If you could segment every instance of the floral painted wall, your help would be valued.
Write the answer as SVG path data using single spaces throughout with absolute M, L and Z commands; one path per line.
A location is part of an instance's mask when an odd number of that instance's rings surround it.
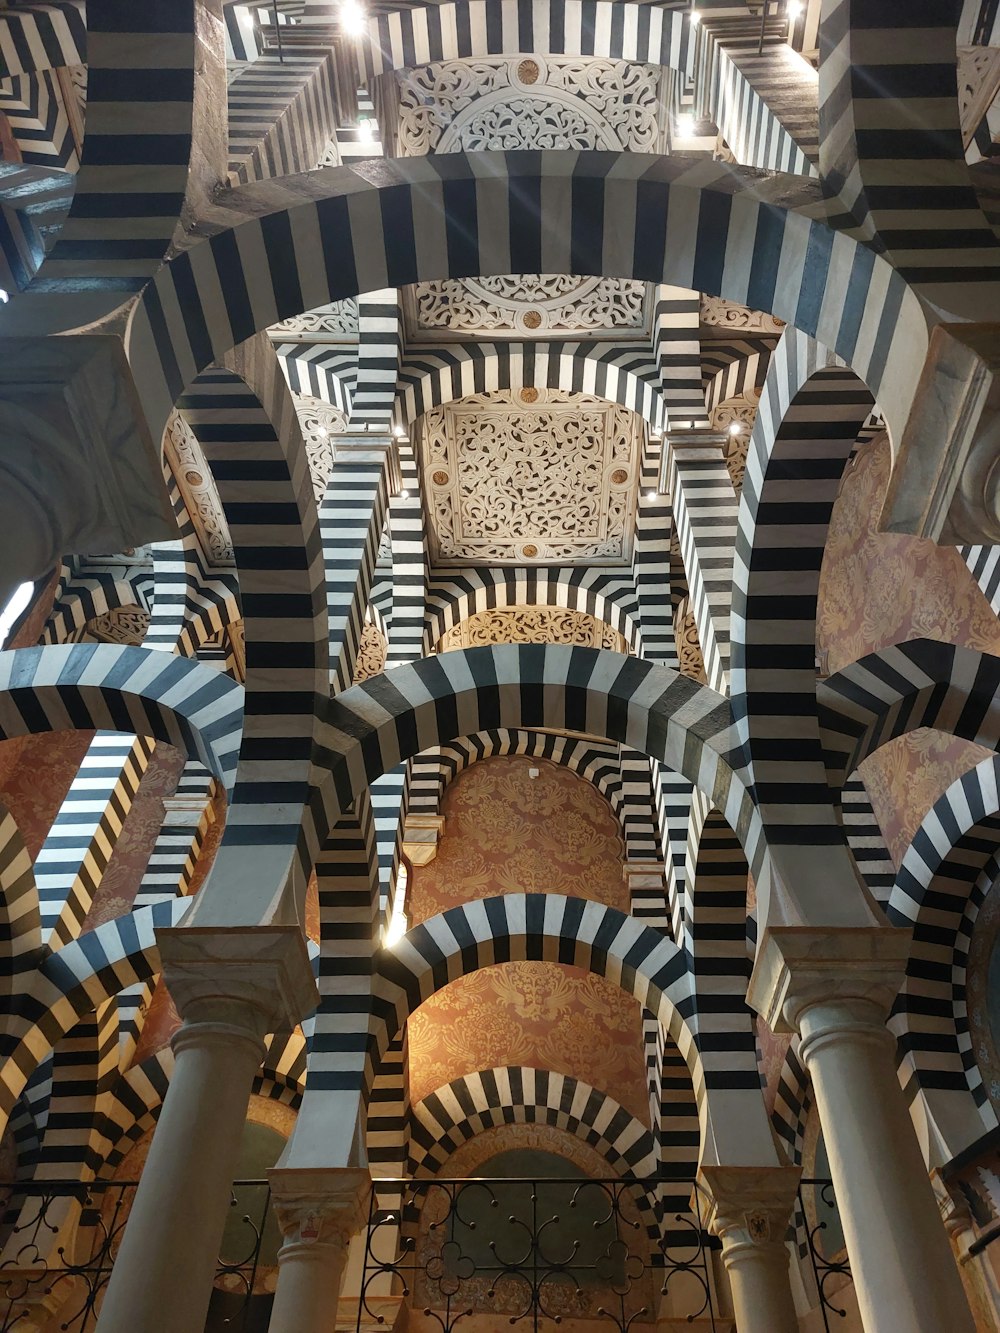
M 446 791 L 440 808 L 447 825 L 434 862 L 412 870 L 407 908 L 412 925 L 465 900 L 525 891 L 561 893 L 596 900 L 627 911 L 627 891 L 622 876 L 623 847 L 618 822 L 606 800 L 585 779 L 558 765 L 520 755 L 483 760 L 461 773 Z M 614 1096 L 645 1124 L 649 1120 L 639 1004 L 615 985 L 581 969 L 550 962 L 512 962 L 490 967 L 456 981 L 428 1000 L 408 1021 L 411 1096 L 415 1102 L 450 1080 L 483 1069 L 510 1063 L 555 1070 L 583 1080 Z
M 621 873 L 624 851 L 619 822 L 608 803 L 592 784 L 570 770 L 547 761 L 523 756 L 504 756 L 484 760 L 463 771 L 446 789 L 440 809 L 446 820 L 446 832 L 430 865 L 412 870 L 406 907 L 412 925 L 463 902 L 503 893 L 550 892 L 596 900 L 625 912 L 629 910 L 627 886 Z

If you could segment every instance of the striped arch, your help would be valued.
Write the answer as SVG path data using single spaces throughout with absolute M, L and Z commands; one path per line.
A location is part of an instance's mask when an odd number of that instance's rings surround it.
M 174 899 L 122 916 L 90 931 L 42 960 L 19 995 L 0 1036 L 0 1126 L 6 1122 L 34 1070 L 64 1036 L 83 1018 L 125 988 L 147 980 L 160 971 L 159 951 L 155 936 L 156 929 L 177 925 L 189 905 L 185 899 Z
M 539 606 L 562 607 L 589 615 L 608 624 L 625 638 L 632 653 L 641 654 L 641 623 L 634 582 L 628 571 L 604 570 L 580 566 L 562 569 L 541 567 L 487 567 L 458 571 L 452 576 L 435 578 L 429 585 L 426 602 L 425 651 L 432 651 L 443 635 L 469 617 L 482 611 Z
M 656 1145 L 650 1130 L 606 1093 L 572 1077 L 551 1071 L 519 1066 L 493 1068 L 464 1076 L 440 1087 L 411 1108 L 409 1176 L 416 1177 L 436 1174 L 455 1150 L 484 1129 L 507 1123 L 541 1123 L 569 1131 L 603 1154 L 617 1173 L 642 1177 L 656 1174 L 658 1167 Z
M 328 828 L 364 787 L 423 749 L 493 727 L 566 730 L 619 741 L 666 764 L 706 790 L 744 840 L 751 867 L 762 854 L 754 808 L 742 780 L 727 701 L 697 682 L 647 662 L 603 650 L 539 644 L 494 646 L 451 652 L 396 669 L 352 688 L 326 703 L 325 736 L 316 764 L 322 770 L 313 805 L 316 828 Z
M 148 564 L 128 574 L 88 569 L 73 573 L 72 566 L 64 566 L 65 576 L 39 641 L 43 645 L 68 643 L 80 634 L 89 621 L 120 607 L 134 605 L 149 611 L 152 586 Z
M 860 763 L 887 742 L 922 727 L 935 728 L 1000 751 L 1000 658 L 968 648 L 927 639 L 916 639 L 871 653 L 818 684 L 817 691 L 825 762 L 831 790 L 838 791 Z
M 645 789 L 636 793 L 633 779 L 627 789 L 622 761 L 623 756 L 619 745 L 546 733 L 507 729 L 492 729 L 456 739 L 449 744 L 421 754 L 413 762 L 408 811 L 410 815 L 437 815 L 447 787 L 467 768 L 484 759 L 497 756 L 522 755 L 544 759 L 568 768 L 594 786 L 609 803 L 619 822 L 627 858 L 633 857 L 629 847 L 643 838 L 646 844 L 642 855 L 636 854 L 633 859 L 655 860 L 655 829 L 648 764 L 644 764 Z
M 178 407 L 202 447 L 213 472 L 233 544 L 245 630 L 246 653 L 245 707 L 238 771 L 211 882 L 229 885 L 246 880 L 251 847 L 261 891 L 273 904 L 291 875 L 301 895 L 306 887 L 294 855 L 310 784 L 317 701 L 329 692 L 329 652 L 324 561 L 316 499 L 295 406 L 267 338 L 262 334 L 228 354 L 223 365 L 202 372 L 179 399 Z M 205 894 L 199 894 L 193 902 L 191 922 L 199 921 Z M 283 737 L 276 753 L 275 735 Z
M 531 0 L 526 4 L 502 4 L 492 0 L 471 0 L 467 3 L 433 4 L 371 18 L 367 40 L 358 59 L 363 82 L 368 83 L 382 73 L 439 61 L 528 53 L 622 59 L 660 65 L 687 73 L 692 33 L 683 12 L 642 5 L 634 8 L 600 0 Z
M 666 426 L 666 411 L 660 391 L 660 371 L 648 348 L 634 345 L 614 346 L 592 342 L 528 342 L 502 341 L 437 346 L 408 354 L 401 365 L 397 393 L 397 413 L 405 426 L 429 410 L 470 395 L 505 389 L 547 388 L 587 394 L 613 401 L 643 417 L 652 429 L 662 431 Z
M 28 286 L 48 333 L 78 327 L 107 315 L 144 286 L 163 260 L 185 203 L 193 127 L 214 122 L 206 108 L 221 94 L 225 98 L 224 66 L 213 64 L 195 33 L 197 6 L 195 0 L 174 0 L 168 5 L 119 5 L 107 0 L 89 0 L 87 11 L 86 58 L 88 69 L 86 130 L 81 163 L 66 225 Z M 57 43 L 79 63 L 81 31 L 78 15 L 71 40 L 68 31 Z M 91 274 L 96 261 L 106 282 L 95 286 Z M 156 51 L 156 65 L 150 67 L 149 49 Z
M 627 277 L 702 291 L 768 311 L 792 322 L 841 356 L 877 393 L 895 438 L 902 436 L 928 347 L 927 316 L 901 278 L 858 240 L 831 227 L 814 185 L 723 164 L 621 153 L 553 151 L 527 154 L 494 152 L 429 155 L 319 171 L 230 192 L 214 211 L 215 234 L 164 264 L 137 303 L 128 330 L 128 353 L 153 435 L 158 437 L 176 397 L 202 368 L 274 321 L 367 291 L 450 277 L 541 271 Z M 239 253 L 257 255 L 237 285 L 227 278 Z M 824 299 L 828 281 L 836 286 L 837 301 Z M 883 329 L 889 310 L 894 316 L 888 338 Z
M 702 1130 L 702 1151 L 725 1158 L 727 1150 L 736 1151 L 737 1137 L 745 1153 L 748 1142 L 769 1143 L 759 1086 L 732 1082 L 730 1052 L 719 1052 L 711 1037 L 700 1047 L 693 977 L 685 953 L 656 930 L 601 904 L 555 894 L 516 894 L 479 900 L 453 908 L 416 926 L 377 959 L 375 985 L 378 1006 L 373 1047 L 379 1058 L 411 1013 L 436 992 L 459 977 L 503 961 L 551 961 L 584 968 L 617 983 L 657 1019 L 676 1044 L 691 1077 Z M 710 1112 L 711 1088 L 744 1089 L 746 1096 L 738 1094 L 739 1115 L 724 1112 L 713 1120 Z
M 35 970 L 42 947 L 41 923 L 38 892 L 32 863 L 14 816 L 0 803 L 0 993 L 9 999 L 19 986 L 24 973 Z
M 982 211 L 966 164 L 959 105 L 955 32 L 963 9 L 961 0 L 935 0 L 934 4 L 899 5 L 895 0 L 824 0 L 820 37 L 819 90 L 820 169 L 826 186 L 836 196 L 866 237 L 896 260 L 902 275 L 933 298 L 946 283 L 951 289 L 950 309 L 976 301 L 976 278 L 992 276 L 1000 259 L 998 240 Z M 896 185 L 900 160 L 911 164 L 905 181 Z M 962 312 L 966 318 L 977 318 L 971 309 Z M 903 44 L 905 62 L 897 55 Z
M 126 732 L 167 742 L 201 763 L 229 789 L 233 784 L 242 718 L 243 690 L 213 668 L 144 648 L 80 644 L 14 650 L 0 653 L 0 739 L 49 731 L 80 729 Z
M 796 330 L 788 330 L 772 355 L 751 438 L 739 512 L 732 587 L 732 695 L 739 733 L 747 744 L 755 794 L 765 830 L 775 830 L 768 840 L 786 891 L 800 899 L 804 919 L 849 921 L 872 918 L 863 898 L 830 892 L 828 875 L 861 883 L 848 849 L 836 803 L 828 787 L 817 716 L 815 656 L 817 599 L 828 526 L 841 475 L 873 406 L 870 391 L 829 350 Z M 779 756 L 773 744 L 774 735 L 796 736 L 792 758 L 786 745 Z M 760 929 L 768 923 L 769 885 L 761 886 Z M 824 848 L 825 874 L 816 875 L 816 849 Z
M 948 1161 L 997 1122 L 982 1081 L 973 1053 L 966 1004 L 966 969 L 972 933 L 981 904 L 1000 874 L 1000 758 L 990 757 L 965 773 L 940 797 L 924 819 L 901 863 L 886 912 L 893 925 L 913 927 L 913 942 L 904 983 L 888 1025 L 897 1037 L 901 1076 L 909 1101 L 917 1101 L 915 1119 L 924 1152 L 932 1166 L 941 1154 Z

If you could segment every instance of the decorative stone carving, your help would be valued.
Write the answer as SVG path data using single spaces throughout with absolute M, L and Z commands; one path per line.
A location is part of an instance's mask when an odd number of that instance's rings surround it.
M 364 625 L 360 641 L 353 679 L 354 684 L 360 683 L 382 672 L 385 666 L 387 646 L 385 638 L 373 623 L 369 622 Z
M 542 643 L 569 644 L 610 649 L 627 655 L 628 646 L 623 636 L 611 626 L 587 614 L 566 608 L 543 606 L 533 606 L 488 610 L 474 614 L 453 627 L 442 636 L 436 648 L 440 652 L 501 643 Z
M 311 340 L 315 338 L 333 341 L 355 341 L 358 335 L 358 307 L 356 299 L 349 299 L 319 307 L 271 326 L 268 333 L 277 340 Z
M 434 557 L 439 563 L 554 562 L 624 562 L 629 556 L 633 525 L 640 437 L 633 414 L 621 407 L 593 397 L 546 390 L 529 406 L 506 393 L 474 395 L 425 413 L 419 445 Z
M 960 46 L 958 50 L 958 88 L 961 125 L 964 145 L 968 147 L 976 131 L 1000 92 L 1000 47 Z
M 234 563 L 233 546 L 219 495 L 211 471 L 199 442 L 181 415 L 174 410 L 168 420 L 164 436 L 164 453 L 197 534 L 207 561 L 212 567 L 231 567 Z
M 329 141 L 317 165 L 319 168 L 336 167 L 342 165 L 342 156 L 339 144 L 335 134 Z
M 535 56 L 435 63 L 399 74 L 399 152 L 403 155 L 494 149 L 600 149 L 654 152 L 662 148 L 660 69 L 630 62 Z M 405 306 L 412 332 L 502 333 L 528 335 L 584 333 L 604 329 L 643 331 L 647 325 L 646 285 L 633 281 L 534 274 L 418 284 Z
M 685 596 L 679 603 L 675 612 L 675 640 L 679 663 L 680 673 L 705 684 L 707 676 L 696 623 L 689 597 Z
M 602 330 L 645 329 L 646 320 L 646 289 L 643 283 L 615 279 L 532 274 L 443 281 L 416 285 L 414 298 L 416 331 L 420 332 L 444 330 L 462 333 L 482 332 L 538 335 L 592 332 Z
M 736 494 L 740 493 L 747 460 L 751 434 L 756 417 L 759 397 L 750 393 L 724 400 L 711 413 L 710 424 L 714 430 L 727 430 L 734 421 L 740 423 L 744 428 L 739 434 L 728 436 L 724 451 L 724 456 Z
M 150 613 L 138 606 L 119 606 L 87 622 L 85 629 L 86 638 L 102 642 L 130 646 L 138 646 L 142 644 L 149 625 Z
M 333 464 L 334 436 L 345 431 L 347 426 L 347 418 L 343 412 L 319 399 L 304 395 L 294 394 L 300 427 L 302 432 L 316 499 L 318 504 L 323 497 Z
M 702 294 L 700 316 L 702 324 L 740 330 L 746 332 L 777 335 L 781 333 L 785 326 L 784 322 L 772 315 L 727 301 L 719 297 Z

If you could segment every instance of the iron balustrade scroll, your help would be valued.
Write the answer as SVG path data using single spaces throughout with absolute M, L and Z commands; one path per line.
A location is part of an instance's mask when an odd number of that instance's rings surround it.
M 370 1212 L 357 1329 L 387 1322 L 379 1306 L 392 1288 L 449 1333 L 467 1316 L 487 1312 L 537 1332 L 544 1321 L 584 1318 L 606 1321 L 621 1333 L 638 1333 L 640 1326 L 717 1328 L 710 1253 L 720 1245 L 704 1228 L 698 1188 L 690 1180 L 562 1177 L 531 1180 L 504 1178 L 376 1180 Z
M 831 1327 L 828 1317 L 846 1318 L 847 1310 L 835 1300 L 836 1293 L 851 1281 L 851 1272 L 844 1245 L 832 1180 L 825 1178 L 802 1178 L 799 1189 L 799 1222 L 803 1230 L 819 1298 L 819 1304 L 826 1333 L 830 1333 Z M 807 1197 L 812 1206 L 807 1208 Z
M 68 1333 L 93 1333 L 131 1207 L 137 1182 L 96 1180 L 89 1182 L 25 1182 L 0 1185 L 0 1199 L 4 1200 L 0 1225 L 0 1333 L 18 1333 L 34 1325 L 38 1312 L 45 1306 L 54 1318 L 53 1327 Z M 222 1293 L 225 1310 L 218 1321 L 237 1333 L 245 1333 L 256 1278 L 271 1195 L 267 1181 L 234 1181 L 224 1250 L 216 1269 L 216 1290 Z

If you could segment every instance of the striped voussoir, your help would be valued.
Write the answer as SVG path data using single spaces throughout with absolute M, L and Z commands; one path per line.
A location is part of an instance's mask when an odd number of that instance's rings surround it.
M 509 1124 L 541 1124 L 560 1129 L 587 1143 L 607 1160 L 610 1174 L 643 1179 L 658 1171 L 656 1144 L 649 1130 L 608 1094 L 565 1074 L 530 1067 L 508 1066 L 475 1072 L 441 1086 L 412 1107 L 410 1121 L 410 1151 L 407 1174 L 414 1179 L 447 1173 L 447 1160 L 461 1145 L 486 1129 Z M 643 1190 L 634 1195 L 652 1239 L 660 1238 L 655 1196 Z
M 427 748 L 463 735 L 496 727 L 561 729 L 617 741 L 661 761 L 704 788 L 739 833 L 752 867 L 763 848 L 758 846 L 756 815 L 743 781 L 729 704 L 705 686 L 649 663 L 604 650 L 538 644 L 494 646 L 451 652 L 385 673 L 345 692 L 327 703 L 317 766 L 324 770 L 313 798 L 314 827 L 328 827 L 350 806 L 356 794 L 382 774 Z
M 819 98 L 820 168 L 825 183 L 862 234 L 887 253 L 905 280 L 932 301 L 938 299 L 966 318 L 993 318 L 987 311 L 996 308 L 989 290 L 1000 271 L 1000 242 L 984 215 L 966 165 L 959 106 L 955 36 L 962 0 L 920 0 L 901 6 L 894 0 L 827 0 L 820 30 Z M 899 62 L 894 53 L 903 41 L 908 59 Z
M 964 773 L 938 799 L 923 820 L 899 867 L 886 913 L 893 925 L 912 927 L 913 941 L 905 981 L 888 1023 L 896 1037 L 909 1100 L 921 1093 L 926 1115 L 939 1115 L 955 1136 L 963 1124 L 973 1131 L 969 1143 L 983 1132 L 983 1121 L 996 1122 L 972 1049 L 966 1001 L 966 971 L 972 933 L 981 904 L 1000 873 L 1000 758 L 990 757 Z M 980 1115 L 964 1114 L 970 1090 Z M 968 1142 L 949 1141 L 950 1156 L 961 1152 Z
M 686 70 L 689 53 L 689 26 L 680 10 L 643 5 L 614 4 L 607 0 L 528 0 L 528 4 L 497 0 L 467 0 L 463 3 L 433 4 L 371 18 L 368 27 L 368 39 L 359 56 L 362 79 L 367 83 L 387 71 L 423 65 L 431 62 L 534 52 L 541 54 L 580 56 L 628 60 Z
M 357 353 L 355 348 L 323 343 L 295 342 L 275 342 L 275 351 L 290 388 L 295 393 L 315 398 L 349 415 L 352 408 L 357 376 Z
M 333 466 L 319 510 L 319 527 L 324 556 L 326 605 L 329 630 L 330 687 L 337 693 L 352 683 L 381 539 L 388 512 L 392 444 L 360 439 L 348 448 L 346 440 L 335 446 Z
M 87 63 L 87 35 L 84 0 L 55 0 L 54 3 L 18 5 L 4 8 L 0 16 L 0 79 L 43 70 L 81 65 Z
M 710 18 L 699 26 L 698 41 L 705 48 L 699 50 L 698 62 L 702 69 L 699 85 L 703 100 L 702 111 L 719 126 L 720 133 L 737 160 L 745 165 L 814 177 L 818 176 L 819 143 L 817 112 L 817 74 L 811 65 L 784 40 L 785 33 L 776 33 L 760 47 L 757 21 Z
M 434 650 L 442 636 L 468 618 L 483 611 L 531 606 L 564 607 L 604 622 L 623 635 L 632 652 L 648 656 L 641 633 L 634 581 L 625 571 L 588 566 L 560 567 L 511 567 L 495 566 L 436 572 L 427 592 L 427 651 Z
M 20 983 L 19 978 L 36 967 L 42 946 L 41 922 L 38 895 L 31 858 L 14 817 L 4 804 L 0 804 L 0 979 L 0 988 L 8 1000 Z
M 67 113 L 63 90 L 55 71 L 43 70 L 37 73 L 19 75 L 7 80 L 0 80 L 0 113 L 6 117 L 8 127 L 25 165 L 75 173 L 79 167 L 79 157 L 71 123 Z M 3 15 L 11 11 L 3 10 L 0 14 L 0 33 L 3 32 Z
M 388 433 L 391 429 L 395 404 L 396 390 L 403 350 L 403 320 L 399 294 L 394 288 L 366 293 L 359 297 L 358 307 L 357 379 L 350 417 L 351 429 Z
M 757 399 L 763 388 L 770 359 L 778 340 L 776 336 L 754 336 L 742 339 L 734 338 L 706 340 L 702 345 L 702 365 L 707 381 L 705 391 L 707 407 L 710 414 L 723 402 L 734 397 L 748 396 Z
M 203 764 L 228 788 L 233 783 L 242 718 L 243 690 L 215 669 L 153 650 L 102 644 L 78 644 L 21 649 L 0 653 L 0 738 L 71 729 L 118 731 L 165 741 Z
M 233 544 L 246 637 L 246 703 L 237 774 L 222 847 L 266 846 L 291 852 L 296 845 L 309 786 L 317 701 L 329 692 L 326 610 L 323 555 L 314 491 L 294 404 L 266 338 L 260 337 L 233 353 L 226 365 L 203 372 L 178 404 L 211 465 Z M 278 886 L 260 888 L 269 895 Z
M 369 290 L 441 278 L 535 271 L 598 274 L 677 284 L 772 312 L 834 349 L 877 393 L 890 430 L 900 438 L 908 416 L 928 341 L 927 318 L 917 299 L 884 259 L 828 224 L 825 203 L 813 183 L 719 163 L 621 153 L 553 151 L 430 155 L 329 169 L 228 192 L 212 215 L 220 231 L 165 264 L 140 297 L 129 327 L 129 356 L 153 434 L 161 430 L 176 398 L 203 367 L 274 321 Z M 237 273 L 237 256 L 251 257 Z
M 228 86 L 229 184 L 236 185 L 309 171 L 319 163 L 337 125 L 336 80 L 333 55 L 329 48 L 295 46 L 292 50 L 279 53 L 269 50 L 240 68 Z
M 746 739 L 756 798 L 772 854 L 783 857 L 783 874 L 791 892 L 806 891 L 817 846 L 847 854 L 836 803 L 827 781 L 816 699 L 816 614 L 819 581 L 830 516 L 844 466 L 871 411 L 872 396 L 851 370 L 837 364 L 831 353 L 801 332 L 788 330 L 772 356 L 751 439 L 739 513 L 740 529 L 734 558 L 731 624 L 733 705 L 741 737 Z M 795 737 L 794 750 L 773 744 L 775 736 Z M 844 871 L 854 878 L 853 862 Z
M 580 1136 L 604 1155 L 615 1173 L 640 1177 L 655 1174 L 658 1168 L 656 1147 L 650 1131 L 610 1095 L 572 1077 L 554 1071 L 509 1065 L 475 1072 L 440 1087 L 411 1108 L 410 1172 L 414 1177 L 438 1173 L 455 1150 L 484 1129 L 504 1123 L 547 1123 Z
M 89 0 L 87 7 L 87 103 L 84 147 L 69 216 L 29 288 L 39 296 L 59 293 L 45 304 L 53 330 L 75 327 L 112 310 L 142 288 L 162 262 L 184 206 L 194 124 L 205 100 L 211 100 L 214 81 L 205 70 L 196 82 L 195 0 L 174 0 L 168 5 L 121 5 L 112 0 Z
M 1000 546 L 992 545 L 966 546 L 958 548 L 960 553 L 974 577 L 979 587 L 995 614 L 1000 614 Z
M 626 788 L 623 761 L 630 752 L 617 745 L 587 739 L 520 730 L 494 729 L 461 737 L 421 755 L 413 762 L 409 806 L 409 814 L 438 815 L 445 790 L 462 771 L 476 763 L 494 756 L 520 755 L 544 759 L 568 768 L 594 786 L 609 803 L 619 822 L 628 860 L 655 860 L 656 851 L 653 839 L 649 762 L 640 756 L 640 773 L 646 779 L 644 788 L 634 772 Z
M 93 929 L 41 961 L 12 1006 L 0 1042 L 0 1121 L 6 1121 L 31 1075 L 45 1057 L 84 1017 L 126 988 L 151 978 L 161 969 L 155 933 L 158 928 L 176 925 L 189 907 L 185 900 L 175 899 L 138 912 L 130 913 Z
M 529 387 L 587 394 L 620 404 L 644 418 L 653 430 L 663 430 L 666 415 L 659 391 L 657 364 L 646 347 L 629 344 L 616 345 L 599 342 L 527 342 L 508 341 L 438 345 L 408 353 L 401 364 L 396 406 L 403 422 L 408 424 L 430 409 L 470 395 Z
M 889 741 L 921 727 L 932 727 L 994 749 L 1000 748 L 1000 658 L 968 648 L 927 639 L 916 639 L 872 653 L 818 684 L 817 691 L 824 753 L 831 790 L 838 791 L 863 760 Z

